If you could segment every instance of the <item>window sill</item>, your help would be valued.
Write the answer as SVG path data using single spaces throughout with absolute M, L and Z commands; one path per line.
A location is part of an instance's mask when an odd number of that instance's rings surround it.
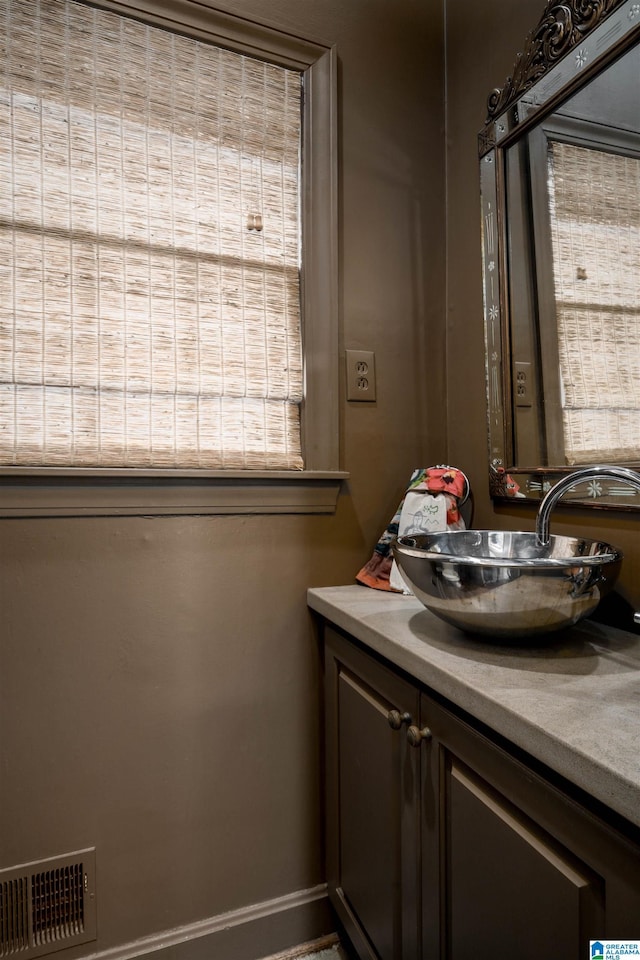
M 28 471 L 21 468 L 4 468 L 0 475 L 0 518 L 111 516 L 150 516 L 252 514 L 302 514 L 335 512 L 341 482 L 349 476 L 341 471 L 264 472 L 252 471 L 219 472 L 142 470 L 67 470 L 52 468 L 41 468 Z

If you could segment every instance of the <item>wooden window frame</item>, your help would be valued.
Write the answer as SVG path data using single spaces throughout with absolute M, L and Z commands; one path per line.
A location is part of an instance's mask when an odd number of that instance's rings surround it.
M 185 0 L 91 0 L 94 6 L 302 72 L 304 80 L 302 194 L 302 307 L 305 395 L 301 411 L 304 471 L 248 471 L 106 468 L 3 467 L 0 471 L 0 517 L 262 513 L 333 513 L 342 481 L 348 475 L 339 468 L 337 216 L 337 94 L 335 47 L 299 37 L 210 8 L 207 3 Z

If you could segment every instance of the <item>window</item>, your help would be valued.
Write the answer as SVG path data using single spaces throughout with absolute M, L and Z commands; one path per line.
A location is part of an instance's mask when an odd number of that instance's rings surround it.
M 640 266 L 640 158 L 551 140 L 548 155 L 550 215 L 563 424 L 564 455 L 568 464 L 634 460 L 639 458 L 638 415 L 640 404 L 634 389 L 640 378 L 640 295 L 637 278 Z
M 540 350 L 538 359 L 532 350 L 527 355 L 525 338 L 514 324 L 514 344 L 519 336 L 518 358 L 539 366 L 539 398 L 537 403 L 545 430 L 546 455 L 538 461 L 574 465 L 597 462 L 631 462 L 640 456 L 637 426 L 639 403 L 632 388 L 640 376 L 640 297 L 636 280 L 640 263 L 640 142 L 637 133 L 576 116 L 555 114 L 529 133 L 532 220 L 536 266 L 535 277 Z M 524 406 L 519 415 L 530 416 L 533 411 Z
M 180 35 L 160 15 L 142 21 L 72 1 L 9 0 L 5 7 L 6 58 L 0 105 L 5 144 L 0 239 L 4 290 L 0 307 L 0 463 L 4 468 L 4 499 L 8 490 L 19 511 L 41 491 L 65 490 L 77 496 L 82 476 L 96 504 L 114 475 L 126 489 L 131 513 L 136 496 L 148 511 L 149 497 L 139 481 L 153 478 L 161 512 L 193 510 L 193 500 L 217 500 L 213 490 L 224 491 L 222 509 L 234 509 L 229 488 L 251 490 L 248 509 L 259 507 L 255 478 L 280 480 L 287 492 L 281 500 L 272 492 L 264 509 L 290 509 L 293 477 L 315 482 L 316 490 L 303 496 L 303 508 L 318 509 L 336 475 L 334 95 L 332 51 L 180 3 Z M 199 477 L 208 483 L 195 494 Z

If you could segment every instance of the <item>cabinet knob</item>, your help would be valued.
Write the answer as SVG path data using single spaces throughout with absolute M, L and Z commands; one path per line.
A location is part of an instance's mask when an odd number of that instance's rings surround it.
M 420 729 L 414 725 L 410 725 L 407 730 L 407 740 L 410 746 L 418 748 L 422 741 L 431 739 L 432 735 L 431 730 L 427 727 Z
M 387 718 L 390 726 L 393 730 L 398 730 L 405 724 L 411 724 L 412 718 L 408 712 L 401 713 L 397 710 L 393 709 L 388 712 Z

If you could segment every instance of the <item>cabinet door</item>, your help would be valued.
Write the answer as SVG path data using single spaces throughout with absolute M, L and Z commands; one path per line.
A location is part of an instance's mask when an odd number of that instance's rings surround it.
M 360 651 L 332 629 L 326 627 L 325 640 L 327 827 L 327 869 L 330 898 L 353 945 L 363 960 L 419 960 L 419 750 L 408 745 L 406 732 L 409 722 L 418 723 L 419 695 L 417 688 Z
M 542 956 L 564 960 L 580 960 L 588 955 L 588 930 L 603 930 L 604 882 L 569 850 L 548 834 L 454 757 L 450 757 L 447 765 L 445 785 L 448 821 L 447 842 L 447 890 L 450 921 L 450 958 L 456 960 L 475 957 L 480 944 L 500 943 L 508 955 L 517 956 L 521 960 L 536 960 Z
M 449 960 L 472 960 L 491 951 L 523 960 L 581 960 L 589 955 L 589 939 L 637 937 L 631 930 L 640 915 L 640 867 L 636 848 L 526 766 L 437 705 L 423 704 L 433 731 L 434 764 L 439 768 L 439 847 L 441 855 L 441 915 L 443 919 L 443 955 Z

